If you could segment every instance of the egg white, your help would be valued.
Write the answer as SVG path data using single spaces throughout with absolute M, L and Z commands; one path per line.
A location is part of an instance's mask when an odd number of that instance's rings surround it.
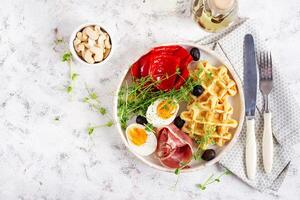
M 170 118 L 166 119 L 164 119 L 158 116 L 157 112 L 157 108 L 159 104 L 164 100 L 162 99 L 158 99 L 152 104 L 148 107 L 146 114 L 147 121 L 153 125 L 153 126 L 158 128 L 171 124 L 174 120 L 175 119 L 179 109 L 179 105 L 176 101 L 176 109 L 174 113 Z
M 145 129 L 145 126 L 138 124 L 135 123 L 130 125 L 126 128 L 126 135 L 129 146 L 133 151 L 142 156 L 147 156 L 151 154 L 156 150 L 157 144 L 157 139 L 154 133 L 151 132 L 146 130 Z M 133 128 L 140 128 L 145 130 L 146 131 L 147 137 L 145 143 L 139 146 L 135 145 L 129 138 L 129 130 Z

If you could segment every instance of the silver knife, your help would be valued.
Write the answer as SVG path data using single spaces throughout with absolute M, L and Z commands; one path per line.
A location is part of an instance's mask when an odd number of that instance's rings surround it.
M 247 177 L 250 179 L 254 179 L 256 174 L 257 156 L 256 148 L 255 129 L 255 110 L 256 106 L 257 86 L 257 72 L 254 41 L 252 34 L 247 34 L 244 38 L 244 78 L 244 88 L 245 100 L 246 122 L 247 129 L 246 132 L 246 163 Z

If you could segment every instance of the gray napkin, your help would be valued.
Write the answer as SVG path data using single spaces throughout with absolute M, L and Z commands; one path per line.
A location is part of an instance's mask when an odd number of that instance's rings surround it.
M 264 173 L 262 157 L 263 114 L 262 109 L 263 102 L 261 93 L 258 91 L 257 101 L 256 126 L 257 156 L 258 156 L 257 165 L 257 172 L 255 180 L 249 180 L 246 175 L 245 160 L 245 152 L 246 130 L 245 123 L 237 141 L 233 147 L 220 161 L 221 165 L 228 169 L 242 180 L 251 186 L 261 191 L 270 190 L 277 191 L 281 185 L 284 179 L 293 155 L 292 146 L 300 141 L 300 136 L 299 132 L 300 128 L 300 122 L 299 108 L 295 99 L 289 89 L 287 83 L 279 69 L 279 65 L 273 57 L 273 71 L 274 87 L 270 95 L 270 110 L 272 113 L 272 127 L 274 139 L 274 159 L 272 172 L 269 174 Z M 241 19 L 238 23 L 223 32 L 216 35 L 211 35 L 198 41 L 199 44 L 205 45 L 215 50 L 219 55 L 224 57 L 232 66 L 235 70 L 243 83 L 243 39 L 245 34 L 251 33 L 254 38 L 257 52 L 267 50 L 262 38 L 258 36 L 256 26 L 249 20 L 245 19 Z

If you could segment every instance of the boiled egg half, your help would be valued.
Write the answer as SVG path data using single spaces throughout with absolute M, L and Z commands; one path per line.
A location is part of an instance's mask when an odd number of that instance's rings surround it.
M 126 129 L 126 134 L 127 140 L 131 149 L 138 154 L 143 156 L 147 156 L 151 154 L 156 150 L 157 144 L 157 139 L 154 133 L 146 130 L 145 126 L 138 124 L 133 124 L 129 125 Z
M 171 124 L 174 120 L 177 114 L 179 109 L 179 105 L 175 100 L 171 99 L 160 99 L 158 100 L 157 100 L 152 104 L 148 107 L 146 114 L 147 121 L 153 125 L 155 127 L 160 127 L 165 126 Z

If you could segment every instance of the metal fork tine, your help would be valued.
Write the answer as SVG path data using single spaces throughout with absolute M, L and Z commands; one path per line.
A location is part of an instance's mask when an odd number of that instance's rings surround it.
M 266 71 L 268 72 L 269 64 L 268 54 L 269 56 L 268 52 L 265 53 L 266 61 L 266 68 L 267 70 Z M 267 72 L 267 77 L 268 75 L 268 74 Z
M 264 64 L 263 59 L 264 57 L 263 52 L 260 52 L 260 79 L 263 80 L 264 78 L 264 72 L 263 74 L 264 68 Z
M 261 80 L 261 71 L 262 73 L 261 68 L 262 65 L 261 60 L 261 52 L 259 52 L 259 55 L 257 54 L 258 55 L 257 58 L 258 67 L 259 71 L 259 76 Z
M 269 72 L 270 68 L 269 57 L 269 52 L 266 52 L 266 66 L 265 75 L 267 80 L 271 79 L 270 78 L 270 74 Z
M 272 66 L 273 68 L 272 61 L 272 57 L 270 52 L 270 79 L 273 80 L 273 73 Z
M 262 78 L 263 80 L 267 79 L 266 70 L 267 68 L 266 61 L 267 63 L 266 54 L 265 52 L 262 52 L 263 61 L 262 64 Z
M 271 77 L 270 76 L 270 68 L 271 68 L 270 64 L 269 60 L 270 62 L 269 53 L 268 51 L 267 54 L 267 61 L 268 59 L 267 68 L 267 77 L 269 81 Z
M 267 65 L 266 74 L 268 81 L 270 78 L 270 65 L 269 52 L 266 53 L 267 58 L 266 56 L 267 61 Z
M 265 150 L 268 149 L 267 140 L 269 144 L 273 144 L 272 136 L 271 119 L 271 113 L 269 110 L 269 95 L 271 92 L 273 87 L 272 72 L 272 59 L 271 52 L 263 51 L 260 55 L 260 71 L 261 69 L 259 86 L 263 99 L 263 103 L 264 123 L 263 142 L 262 147 L 263 145 L 263 154 L 264 152 L 263 158 L 265 171 L 268 172 L 272 167 L 272 162 L 270 165 L 266 165 L 266 157 L 268 156 L 270 157 L 274 155 L 271 153 L 267 154 Z M 270 148 L 270 153 L 272 148 L 272 146 L 271 145 Z

